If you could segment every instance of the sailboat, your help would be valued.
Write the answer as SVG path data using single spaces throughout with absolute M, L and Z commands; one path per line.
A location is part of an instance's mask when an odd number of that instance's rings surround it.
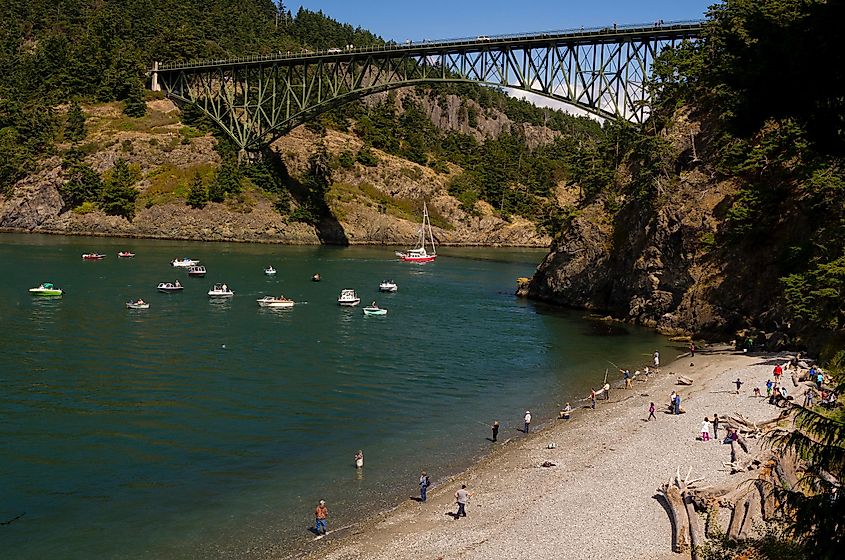
M 423 212 L 423 220 L 419 230 L 419 235 L 416 248 L 410 249 L 404 252 L 397 252 L 395 253 L 402 261 L 421 263 L 430 262 L 436 260 L 436 250 L 429 216 L 426 204 L 424 201 Z M 426 235 L 432 251 L 429 253 L 426 247 L 427 242 Z

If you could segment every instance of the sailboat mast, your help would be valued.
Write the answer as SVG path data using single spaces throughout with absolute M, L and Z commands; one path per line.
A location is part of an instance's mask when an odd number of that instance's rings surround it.
M 431 244 L 432 254 L 436 254 L 436 249 L 434 243 L 433 234 L 429 216 L 425 202 L 424 203 L 424 221 L 427 223 L 429 236 Z

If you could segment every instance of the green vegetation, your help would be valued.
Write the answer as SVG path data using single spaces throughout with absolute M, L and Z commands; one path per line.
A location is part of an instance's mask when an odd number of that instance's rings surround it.
M 743 185 L 727 209 L 724 226 L 717 236 L 717 249 L 739 255 L 755 252 L 762 242 L 780 265 L 782 300 L 794 327 L 802 333 L 832 332 L 845 328 L 845 210 L 842 200 L 845 189 L 845 39 L 840 26 L 845 17 L 843 2 L 831 0 L 730 0 L 711 8 L 704 40 L 664 53 L 655 66 L 659 120 L 668 118 L 676 106 L 692 105 L 714 122 L 718 133 L 713 135 L 711 163 L 721 178 L 733 178 Z M 772 232 L 779 232 L 777 245 L 771 245 Z
M 77 143 L 85 139 L 86 135 L 85 124 L 85 117 L 78 101 L 74 100 L 69 107 L 66 119 L 64 134 L 65 140 Z
M 191 206 L 192 208 L 199 209 L 203 208 L 209 200 L 208 190 L 203 183 L 201 175 L 197 172 L 196 172 L 192 181 L 190 189 L 186 201 L 187 205 Z

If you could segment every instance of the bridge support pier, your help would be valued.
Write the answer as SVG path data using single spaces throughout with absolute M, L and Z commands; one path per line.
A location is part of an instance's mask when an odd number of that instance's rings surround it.
M 159 62 L 155 61 L 152 68 L 151 75 L 151 91 L 156 92 L 161 91 L 161 87 L 159 83 L 158 76 Z

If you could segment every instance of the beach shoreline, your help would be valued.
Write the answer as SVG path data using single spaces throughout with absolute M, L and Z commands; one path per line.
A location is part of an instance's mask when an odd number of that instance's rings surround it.
M 780 410 L 751 395 L 754 387 L 763 387 L 775 362 L 785 362 L 784 356 L 739 353 L 725 346 L 712 346 L 667 364 L 647 380 L 637 377 L 632 389 L 614 388 L 609 401 L 599 400 L 595 411 L 588 402 L 574 402 L 572 420 L 547 420 L 533 433 L 502 438 L 489 453 L 465 470 L 435 484 L 424 504 L 410 498 L 355 525 L 337 528 L 324 539 L 310 542 L 297 551 L 274 557 L 343 560 L 357 558 L 497 558 L 556 557 L 587 552 L 591 558 L 678 558 L 671 550 L 671 523 L 661 503 L 655 498 L 658 488 L 680 469 L 715 485 L 727 481 L 731 475 L 722 463 L 729 461 L 730 447 L 719 442 L 725 435 L 707 442 L 696 440 L 702 420 L 716 413 L 723 417 L 739 412 L 756 422 L 777 416 Z M 473 494 L 465 518 L 457 519 L 449 514 L 456 511 L 454 494 L 463 482 Z M 672 389 L 681 394 L 684 413 L 677 416 L 665 413 Z M 657 421 L 646 422 L 649 402 L 656 404 Z M 676 385 L 678 374 L 694 379 L 692 386 Z M 738 377 L 744 381 L 739 395 L 734 393 L 732 381 Z M 759 452 L 761 442 L 751 439 L 749 453 Z M 407 481 L 411 494 L 416 488 L 415 481 Z M 555 466 L 541 467 L 547 461 Z

